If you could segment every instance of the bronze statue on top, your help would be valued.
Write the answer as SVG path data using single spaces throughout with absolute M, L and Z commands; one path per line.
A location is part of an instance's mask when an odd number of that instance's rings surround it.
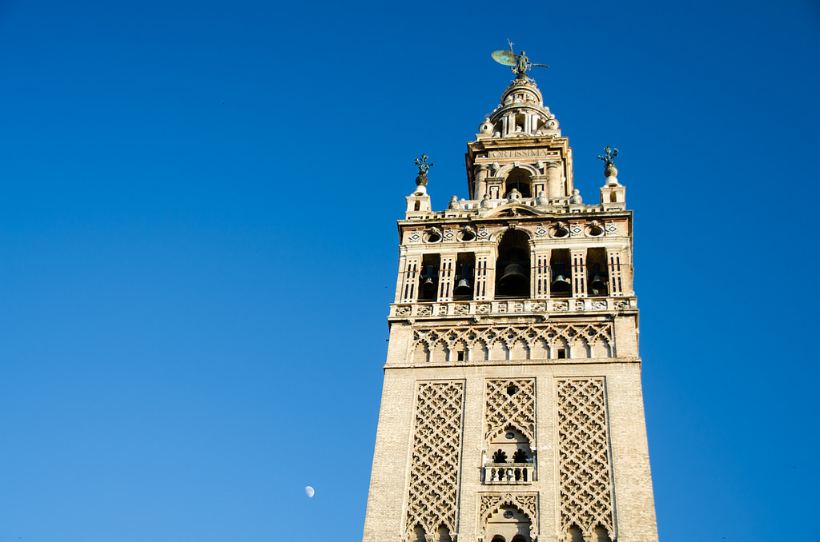
M 604 149 L 604 154 L 597 157 L 598 159 L 603 161 L 605 165 L 604 172 L 604 176 L 608 178 L 611 177 L 617 177 L 617 169 L 615 166 L 614 160 L 618 155 L 618 149 L 607 145 Z
M 414 164 L 418 167 L 418 174 L 416 178 L 416 182 L 417 186 L 426 186 L 428 183 L 427 173 L 434 164 L 432 162 L 428 162 L 429 157 L 425 154 L 421 154 L 414 160 Z
M 508 39 L 510 50 L 500 50 L 494 51 L 491 55 L 495 61 L 503 65 L 510 66 L 518 79 L 522 79 L 527 77 L 527 72 L 533 67 L 541 67 L 548 68 L 546 64 L 535 63 L 531 62 L 527 56 L 525 51 L 522 50 L 520 54 L 516 54 L 513 48 L 513 43 Z

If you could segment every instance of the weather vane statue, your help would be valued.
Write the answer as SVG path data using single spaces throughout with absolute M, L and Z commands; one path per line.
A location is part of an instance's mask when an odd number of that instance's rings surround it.
M 509 50 L 500 50 L 494 51 L 491 55 L 494 60 L 499 63 L 506 66 L 510 66 L 517 79 L 523 79 L 527 77 L 527 72 L 533 67 L 541 67 L 548 68 L 546 64 L 535 63 L 531 62 L 523 49 L 518 55 L 513 48 L 513 43 L 508 38 Z
M 428 162 L 429 158 L 427 154 L 421 154 L 415 159 L 414 163 L 418 169 L 418 174 L 416 178 L 416 182 L 417 186 L 426 186 L 428 183 L 427 173 L 434 164 L 432 162 Z
M 614 161 L 618 154 L 618 149 L 607 145 L 604 149 L 604 154 L 597 157 L 598 159 L 603 161 L 605 165 L 604 172 L 605 177 L 617 177 L 617 169 Z

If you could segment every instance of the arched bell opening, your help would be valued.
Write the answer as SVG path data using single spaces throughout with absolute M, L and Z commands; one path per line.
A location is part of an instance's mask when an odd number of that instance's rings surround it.
M 590 248 L 587 253 L 588 292 L 590 296 L 607 296 L 609 293 L 609 281 L 607 265 L 607 257 L 605 248 Z
M 435 301 L 437 298 L 439 279 L 440 257 L 438 254 L 428 254 L 423 257 L 420 279 L 418 301 Z
M 409 538 L 413 542 L 426 542 L 426 534 L 424 528 L 419 524 L 417 524 L 414 529 Z
M 570 297 L 572 293 L 572 289 L 570 259 L 570 253 L 569 249 L 556 249 L 551 252 L 550 264 L 551 274 L 551 297 Z
M 527 198 L 532 197 L 532 177 L 529 171 L 522 168 L 513 168 L 510 172 L 505 180 L 504 187 L 504 196 L 509 197 L 511 190 L 515 189 L 520 193 L 523 198 Z
M 496 268 L 497 277 L 496 282 L 496 298 L 528 298 L 530 294 L 530 258 L 529 237 L 522 230 L 508 230 L 503 236 L 499 244 Z
M 459 253 L 457 257 L 456 267 L 455 284 L 453 295 L 454 300 L 472 300 L 474 295 L 474 278 L 475 258 L 473 253 Z

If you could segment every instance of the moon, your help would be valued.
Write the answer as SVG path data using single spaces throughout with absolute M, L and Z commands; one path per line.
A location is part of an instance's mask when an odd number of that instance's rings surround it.
M 313 498 L 315 494 L 315 490 L 312 486 L 308 485 L 304 487 L 305 494 L 306 494 L 308 498 Z

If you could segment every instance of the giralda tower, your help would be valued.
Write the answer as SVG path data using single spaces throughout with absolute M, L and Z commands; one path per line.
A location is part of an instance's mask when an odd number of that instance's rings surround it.
M 585 204 L 574 187 L 572 149 L 528 71 L 531 66 L 525 54 L 509 54 L 516 75 L 466 151 L 468 200 L 453 196 L 445 210 L 433 211 L 427 191 L 427 157 L 420 158 L 416 190 L 408 196 L 405 218 L 399 221 L 400 257 L 395 299 L 389 313 L 390 334 L 363 542 L 652 542 L 658 540 L 641 387 L 641 360 L 638 349 L 638 311 L 633 287 L 632 218 L 613 160 L 618 151 L 607 148 L 602 157 L 605 177 L 599 203 Z

